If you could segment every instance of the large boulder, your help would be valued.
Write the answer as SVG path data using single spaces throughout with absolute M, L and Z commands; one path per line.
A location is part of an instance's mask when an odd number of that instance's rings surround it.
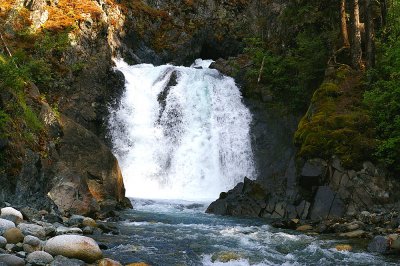
M 6 207 L 1 209 L 1 213 L 0 217 L 3 218 L 7 219 L 7 217 L 14 217 L 14 219 L 12 220 L 21 221 L 23 220 L 23 216 L 21 212 L 11 207 Z
M 53 257 L 53 256 L 46 252 L 42 251 L 36 251 L 29 254 L 26 259 L 28 263 L 32 264 L 33 265 L 44 265 L 42 266 L 48 265 L 54 260 Z
M 374 253 L 378 253 L 383 254 L 388 252 L 389 248 L 389 240 L 387 237 L 381 236 L 375 236 L 372 240 L 368 245 L 368 251 Z
M 101 201 L 114 201 L 114 208 L 124 205 L 125 201 L 125 191 L 121 171 L 119 167 L 118 162 L 107 146 L 93 133 L 65 116 L 61 116 L 61 122 L 64 136 L 61 139 L 59 147 L 59 160 L 55 166 L 54 171 L 56 175 L 53 186 L 49 193 L 50 198 L 55 202 L 63 214 L 77 214 L 89 216 L 94 216 L 100 211 Z
M 8 254 L 0 254 L 0 265 L 15 266 L 24 266 L 25 264 L 25 263 L 24 259 L 18 257 L 14 255 Z
M 24 236 L 21 231 L 20 229 L 16 228 L 8 228 L 3 235 L 7 240 L 7 243 L 16 244 L 23 241 L 24 240 Z
M 18 225 L 18 227 L 22 232 L 25 235 L 30 235 L 43 239 L 46 237 L 46 232 L 44 228 L 42 226 L 34 224 L 32 224 L 22 223 Z
M 210 204 L 206 211 L 208 213 L 212 213 L 220 215 L 230 215 L 234 216 L 255 217 L 260 217 L 264 208 L 266 204 L 267 194 L 263 187 L 259 184 L 252 180 L 245 178 L 244 181 L 236 185 L 234 189 L 231 190 L 226 193 L 225 192 L 221 193 L 219 199 L 218 199 Z
M 88 237 L 76 235 L 61 235 L 52 238 L 48 240 L 44 248 L 44 250 L 54 256 L 61 255 L 70 258 L 74 258 L 82 260 L 90 263 L 102 258 L 102 252 L 99 247 L 97 243 L 92 239 Z

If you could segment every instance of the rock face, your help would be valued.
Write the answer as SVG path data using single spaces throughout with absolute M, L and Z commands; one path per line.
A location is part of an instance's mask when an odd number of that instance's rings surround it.
M 87 237 L 75 235 L 64 235 L 54 237 L 48 240 L 44 248 L 46 252 L 50 253 L 54 256 L 61 255 L 70 258 L 74 258 L 82 260 L 90 263 L 102 258 L 102 253 L 97 243 L 92 239 Z
M 115 207 L 124 200 L 125 189 L 120 168 L 117 160 L 107 147 L 91 132 L 66 117 L 61 118 L 64 135 L 60 143 L 60 153 L 59 164 L 66 167 L 64 171 L 57 171 L 61 174 L 57 178 L 56 184 L 50 192 L 50 196 L 62 210 L 71 210 L 72 213 L 87 215 L 97 211 L 99 207 L 97 204 L 107 200 L 115 200 Z M 81 199 L 75 195 L 80 195 Z

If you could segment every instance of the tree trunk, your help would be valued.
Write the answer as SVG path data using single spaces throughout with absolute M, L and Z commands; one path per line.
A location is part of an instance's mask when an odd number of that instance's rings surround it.
M 341 30 L 343 42 L 343 46 L 346 47 L 350 47 L 350 44 L 348 34 L 347 24 L 346 9 L 346 0 L 341 0 Z
M 360 25 L 359 4 L 359 0 L 352 0 L 351 20 L 352 32 L 352 40 L 351 47 L 352 63 L 353 67 L 357 70 L 363 69 L 362 60 L 361 38 Z
M 372 13 L 371 6 L 371 0 L 365 0 L 364 10 L 365 16 L 365 23 L 364 21 L 365 26 L 366 48 L 366 57 L 367 67 L 369 68 L 374 67 L 375 63 L 375 28 L 374 17 Z

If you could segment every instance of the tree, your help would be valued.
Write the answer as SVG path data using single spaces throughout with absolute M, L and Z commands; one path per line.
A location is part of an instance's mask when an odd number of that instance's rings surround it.
M 366 59 L 367 67 L 370 68 L 374 67 L 375 63 L 375 23 L 374 21 L 375 17 L 372 10 L 372 4 L 371 0 L 365 0 L 364 5 L 364 11 L 365 17 L 364 22 L 365 28 L 366 50 Z
M 357 70 L 359 70 L 363 68 L 362 59 L 361 38 L 360 16 L 359 9 L 359 0 L 352 0 L 351 11 L 351 20 L 352 32 L 351 30 L 352 35 L 351 52 L 352 62 L 352 66 Z
M 341 11 L 340 9 L 341 15 L 341 31 L 343 42 L 343 46 L 346 47 L 350 47 L 350 44 L 348 34 L 347 24 L 346 5 L 346 0 L 341 0 Z

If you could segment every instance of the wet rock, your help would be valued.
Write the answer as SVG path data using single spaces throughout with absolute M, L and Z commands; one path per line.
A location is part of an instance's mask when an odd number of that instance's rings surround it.
M 42 251 L 36 251 L 29 254 L 26 259 L 28 263 L 32 264 L 33 265 L 42 265 L 44 266 L 49 264 L 54 260 L 53 256 L 46 252 Z
M 122 264 L 117 261 L 107 258 L 103 259 L 98 262 L 98 266 L 122 266 Z
M 56 229 L 56 235 L 74 234 L 83 234 L 82 230 L 79 228 L 74 227 L 70 228 L 71 227 L 65 227 L 61 226 Z
M 339 251 L 350 251 L 352 250 L 352 246 L 347 244 L 338 244 L 340 245 L 336 245 L 335 248 Z
M 71 226 L 80 226 L 83 222 L 85 218 L 84 216 L 80 215 L 72 215 L 68 221 L 68 225 Z
M 1 235 L 8 229 L 13 228 L 15 227 L 15 223 L 12 222 L 8 220 L 4 219 L 1 219 L 0 217 L 0 235 Z
M 216 262 L 221 262 L 226 263 L 230 261 L 237 260 L 241 259 L 242 257 L 236 252 L 226 251 L 222 251 L 212 255 L 211 260 L 213 263 Z
M 397 234 L 397 238 L 395 237 L 389 237 L 389 240 L 390 248 L 399 252 L 400 250 L 400 236 L 399 238 Z
M 367 233 L 363 230 L 357 230 L 349 232 L 339 234 L 339 236 L 349 238 L 357 238 L 364 237 L 366 234 Z
M 18 227 L 22 232 L 25 235 L 30 235 L 35 236 L 41 239 L 45 239 L 46 235 L 46 233 L 45 229 L 41 226 L 34 224 L 32 224 L 22 223 L 18 225 Z
M 89 226 L 87 226 L 83 228 L 82 231 L 84 235 L 92 235 L 94 232 L 94 228 Z
M 24 259 L 18 257 L 14 255 L 8 254 L 0 254 L 0 265 L 3 264 L 9 266 L 24 266 L 25 264 L 25 263 Z
M 389 249 L 389 239 L 383 236 L 375 236 L 372 240 L 368 245 L 368 251 L 374 253 L 378 253 L 382 254 L 386 253 Z
M 76 259 L 72 259 L 62 256 L 59 255 L 54 258 L 54 259 L 50 264 L 50 266 L 83 266 L 87 265 L 84 261 Z
M 208 213 L 212 213 L 220 215 L 227 215 L 247 217 L 261 217 L 263 209 L 265 209 L 266 205 L 267 193 L 263 187 L 255 181 L 245 178 L 244 181 L 238 184 L 231 190 L 226 193 L 221 193 L 220 198 L 209 205 L 206 211 Z M 285 210 L 282 202 L 282 208 L 276 210 L 280 213 L 275 212 L 281 219 L 284 215 Z
M 16 244 L 23 241 L 24 240 L 24 236 L 21 231 L 20 229 L 16 228 L 8 228 L 3 235 L 7 240 L 7 242 L 12 244 Z
M 97 224 L 95 220 L 89 217 L 85 217 L 82 222 L 82 226 L 97 227 Z
M 295 229 L 298 231 L 309 231 L 313 230 L 313 227 L 310 225 L 302 225 L 298 227 Z
M 92 239 L 84 236 L 74 235 L 61 235 L 52 238 L 48 240 L 44 248 L 45 251 L 53 255 L 53 256 L 60 255 L 71 258 L 75 258 L 83 260 L 90 263 L 96 261 L 102 257 L 102 253 L 97 243 Z

